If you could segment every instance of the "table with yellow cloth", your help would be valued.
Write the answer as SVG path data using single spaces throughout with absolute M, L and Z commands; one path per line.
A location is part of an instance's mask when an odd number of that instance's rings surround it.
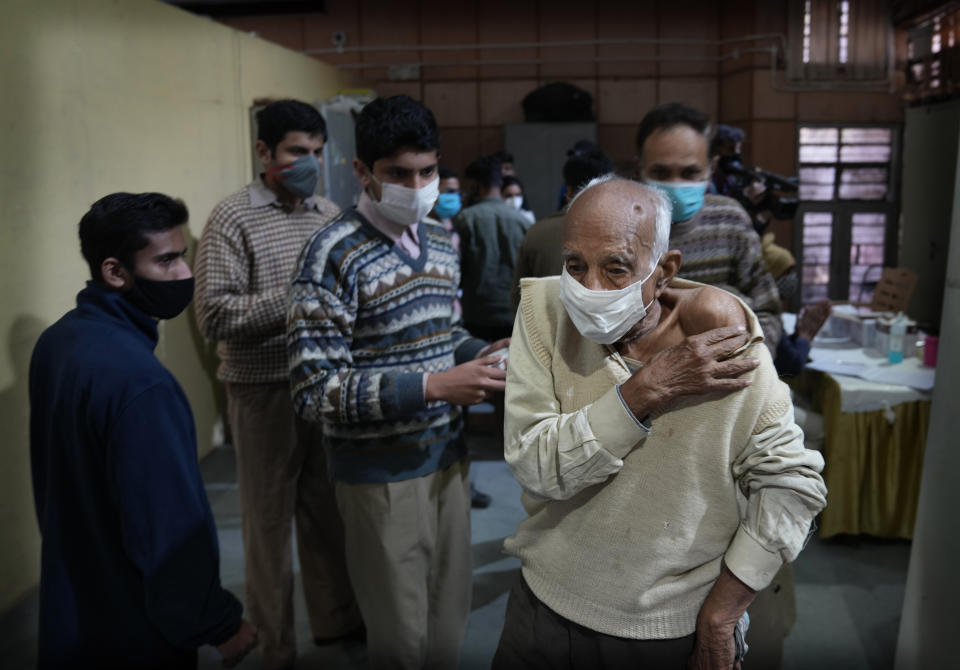
M 912 537 L 918 500 L 931 403 L 929 393 L 904 385 L 871 382 L 861 378 L 808 368 L 798 377 L 786 380 L 795 391 L 808 399 L 813 410 L 821 413 L 824 421 L 824 479 L 828 489 L 828 503 L 819 521 L 821 538 L 839 534 L 866 534 L 878 537 L 908 539 Z M 917 361 L 907 359 L 903 371 L 922 370 Z M 816 360 L 825 358 L 825 352 L 815 345 L 810 356 Z M 886 366 L 885 360 L 874 357 L 876 366 Z M 864 351 L 843 353 L 859 355 L 859 360 L 864 360 Z

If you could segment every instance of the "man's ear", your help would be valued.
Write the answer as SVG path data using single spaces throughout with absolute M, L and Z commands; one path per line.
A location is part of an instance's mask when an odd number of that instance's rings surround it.
M 635 171 L 635 175 L 638 180 L 642 179 L 642 170 L 643 166 L 642 159 L 639 155 L 634 155 L 633 159 Z
M 353 164 L 354 172 L 365 189 L 369 188 L 372 180 L 370 170 L 363 161 L 358 158 L 353 158 Z
M 661 291 L 667 287 L 669 283 L 677 274 L 681 265 L 682 255 L 679 250 L 669 250 L 664 255 L 660 263 L 660 269 L 661 273 L 656 284 L 658 291 Z
M 104 259 L 100 266 L 102 279 L 104 283 L 114 289 L 122 291 L 127 289 L 133 282 L 133 276 L 116 257 L 109 257 Z
M 265 169 L 266 167 L 272 159 L 272 152 L 266 143 L 262 140 L 257 140 L 255 144 L 255 151 L 259 160 L 260 160 Z

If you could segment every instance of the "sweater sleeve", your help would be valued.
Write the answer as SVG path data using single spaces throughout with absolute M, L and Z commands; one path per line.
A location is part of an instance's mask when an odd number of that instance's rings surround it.
M 616 385 L 593 403 L 573 412 L 563 413 L 555 393 L 552 373 L 535 352 L 530 330 L 521 310 L 518 315 L 510 347 L 506 389 L 504 455 L 516 478 L 528 492 L 538 497 L 560 500 L 568 499 L 583 489 L 604 482 L 623 467 L 623 458 L 646 438 L 647 431 L 624 405 Z
M 765 342 L 771 357 L 775 356 L 782 330 L 780 299 L 776 284 L 764 261 L 759 238 L 753 229 L 748 216 L 743 212 L 743 229 L 738 243 L 736 289 L 745 297 L 748 304 L 757 316 L 764 334 Z
M 119 511 L 122 544 L 126 554 L 142 574 L 146 615 L 166 639 L 180 648 L 196 648 L 205 644 L 219 645 L 231 637 L 240 626 L 242 609 L 238 600 L 221 586 L 219 571 L 219 552 L 215 526 L 196 460 L 196 443 L 192 416 L 182 391 L 170 384 L 160 383 L 142 392 L 127 404 L 112 427 L 107 447 L 109 480 Z
M 212 340 L 223 340 L 255 338 L 283 331 L 286 317 L 286 290 L 284 286 L 253 293 L 249 289 L 250 266 L 251 260 L 245 248 L 241 229 L 225 209 L 218 207 L 212 214 L 201 236 L 196 263 L 196 288 L 194 304 L 199 328 L 205 337 Z
M 802 432 L 794 421 L 793 408 L 787 387 L 777 379 L 770 363 L 765 356 L 760 368 L 768 368 L 765 377 L 773 377 L 763 390 L 755 381 L 754 397 L 762 400 L 764 405 L 746 446 L 735 459 L 732 467 L 733 475 L 746 501 L 741 516 L 741 523 L 725 555 L 725 561 L 732 572 L 752 589 L 759 590 L 770 583 L 783 561 L 793 561 L 805 544 L 812 521 L 826 505 L 826 489 L 820 474 L 825 463 L 820 453 L 804 448 Z
M 301 255 L 289 292 L 289 309 L 287 337 L 292 396 L 295 410 L 305 420 L 338 424 L 359 424 L 408 416 L 426 407 L 423 372 L 386 373 L 369 371 L 355 365 L 352 348 L 353 330 L 357 312 L 355 285 L 348 277 L 341 276 L 339 265 L 327 258 L 325 237 L 313 237 Z M 322 267 L 320 277 L 314 272 Z

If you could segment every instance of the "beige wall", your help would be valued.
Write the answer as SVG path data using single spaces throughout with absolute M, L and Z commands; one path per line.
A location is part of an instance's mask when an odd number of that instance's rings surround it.
M 250 176 L 249 108 L 255 98 L 284 96 L 316 102 L 351 84 L 345 75 L 322 63 L 152 0 L 0 0 L 0 126 L 4 157 L 0 165 L 0 350 L 0 463 L 0 609 L 5 610 L 36 583 L 39 570 L 39 544 L 30 483 L 28 436 L 27 371 L 31 350 L 38 333 L 70 308 L 88 273 L 79 253 L 76 228 L 80 217 L 94 200 L 110 192 L 156 190 L 183 198 L 191 211 L 190 231 L 197 237 L 211 208 L 220 199 L 242 186 Z M 206 347 L 195 335 L 192 319 L 186 316 L 164 324 L 158 354 L 182 382 L 194 408 L 201 451 L 208 450 L 215 416 L 214 383 L 206 371 L 199 352 Z

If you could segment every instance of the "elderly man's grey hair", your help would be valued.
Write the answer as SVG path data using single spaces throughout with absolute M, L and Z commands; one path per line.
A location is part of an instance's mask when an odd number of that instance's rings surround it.
M 648 271 L 652 272 L 659 261 L 668 250 L 669 246 L 669 239 L 672 221 L 672 205 L 667 195 L 659 189 L 618 176 L 614 173 L 609 173 L 595 178 L 588 182 L 570 201 L 567 206 L 567 212 L 573 206 L 574 202 L 590 189 L 605 183 L 617 181 L 629 182 L 640 185 L 649 190 L 655 202 L 655 236 L 651 251 L 650 265 Z

